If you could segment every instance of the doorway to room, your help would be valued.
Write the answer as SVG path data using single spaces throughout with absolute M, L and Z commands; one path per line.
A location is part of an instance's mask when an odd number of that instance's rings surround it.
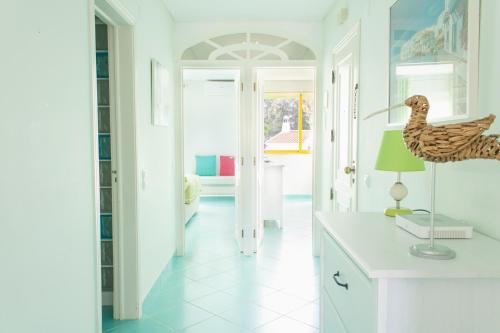
M 314 90 L 314 75 L 317 64 L 314 52 L 308 47 L 288 38 L 260 33 L 244 32 L 213 37 L 195 44 L 184 51 L 181 57 L 183 75 L 185 70 L 196 69 L 236 68 L 240 70 L 240 85 L 239 89 L 240 105 L 239 157 L 235 166 L 236 186 L 236 218 L 238 227 L 234 231 L 241 252 L 247 255 L 257 252 L 263 233 L 261 187 L 263 180 L 264 141 L 261 137 L 263 124 L 259 123 L 261 108 L 260 85 L 258 75 L 259 69 L 283 69 L 282 73 L 299 68 L 311 70 Z M 186 249 L 186 237 L 184 221 L 177 221 L 177 254 L 182 256 Z M 184 167 L 180 167 L 177 186 L 180 196 L 184 197 L 183 189 Z M 181 132 L 180 138 L 186 141 L 184 119 L 180 119 L 179 124 Z M 312 159 L 311 149 L 301 149 L 301 154 Z M 303 103 L 308 103 L 309 93 L 303 90 L 301 96 Z M 186 211 L 185 202 L 179 200 L 179 211 Z M 301 129 L 300 133 L 304 138 L 309 136 L 308 130 Z M 312 208 L 307 219 L 312 221 Z M 183 157 L 179 155 L 179 160 L 187 164 Z M 222 161 L 215 156 L 216 165 Z M 185 103 L 185 95 L 180 99 Z M 301 140 L 300 145 L 308 145 Z M 305 181 L 313 177 L 304 177 Z M 182 104 L 183 113 L 186 105 Z M 181 87 L 183 95 L 185 88 Z M 298 117 L 298 110 L 294 115 Z M 301 113 L 304 118 L 308 116 Z M 187 216 L 192 215 L 188 211 Z M 309 154 L 304 153 L 309 150 Z
M 91 113 L 93 120 L 93 145 L 95 197 L 94 208 L 95 241 L 92 245 L 96 266 L 96 274 L 95 278 L 96 292 L 95 298 L 99 312 L 97 316 L 96 331 L 107 328 L 107 323 L 113 319 L 136 319 L 140 317 L 141 307 L 139 293 L 137 261 L 137 197 L 136 186 L 137 182 L 135 140 L 136 120 L 134 98 L 135 94 L 133 41 L 134 31 L 133 24 L 127 12 L 109 6 L 106 2 L 96 1 L 95 6 L 90 9 L 89 21 L 91 29 L 90 40 L 91 60 L 90 73 L 92 78 L 93 106 Z
M 182 74 L 183 132 L 184 198 L 185 252 L 189 254 L 199 246 L 203 246 L 198 233 L 202 232 L 213 239 L 220 239 L 222 244 L 230 229 L 240 251 L 244 250 L 243 238 L 240 234 L 241 220 L 238 216 L 239 207 L 241 174 L 240 163 L 240 114 L 241 74 L 239 69 L 196 68 L 185 69 Z M 213 221 L 206 217 L 207 211 L 216 208 L 224 212 L 225 221 Z
M 256 245 L 257 252 L 267 232 L 272 233 L 287 227 L 303 230 L 305 236 L 311 236 L 312 230 L 313 157 L 313 150 L 315 103 L 315 68 L 290 67 L 288 68 L 256 68 L 257 127 L 258 155 L 258 174 L 257 204 L 259 215 L 256 228 Z
M 113 224 L 118 224 L 117 203 L 117 153 L 116 144 L 117 140 L 116 133 L 116 106 L 112 96 L 114 87 L 113 58 L 114 49 L 112 51 L 113 29 L 96 16 L 95 21 L 96 76 L 97 84 L 97 118 L 98 136 L 97 140 L 98 148 L 98 167 L 99 181 L 98 188 L 100 201 L 99 210 L 100 234 L 101 274 L 102 306 L 112 313 L 113 299 L 113 292 L 115 277 L 114 263 L 116 262 L 113 238 Z

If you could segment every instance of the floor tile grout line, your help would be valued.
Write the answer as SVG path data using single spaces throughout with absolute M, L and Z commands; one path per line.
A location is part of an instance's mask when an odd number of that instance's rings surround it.
M 265 306 L 258 303 L 255 300 L 245 301 L 251 305 L 262 308 L 268 311 L 270 311 L 276 314 L 280 315 L 280 317 L 286 317 L 293 312 L 294 312 L 305 307 L 314 303 L 314 301 L 305 301 L 305 303 L 284 313 L 275 310 Z M 189 301 L 190 304 L 212 314 L 216 316 L 219 316 L 229 311 L 223 311 L 222 313 L 218 314 L 207 309 L 203 307 L 193 303 Z M 303 323 L 299 320 L 293 319 L 296 321 Z M 307 322 L 302 324 L 307 324 L 308 326 Z M 204 297 L 199 297 L 202 298 Z M 289 318 L 292 319 L 294 318 Z
M 196 305 L 197 304 L 192 304 L 192 305 L 201 309 L 214 315 L 208 319 L 216 317 L 225 321 L 240 328 L 244 329 L 250 332 L 248 329 L 242 326 L 237 323 L 231 321 L 221 316 L 220 315 L 213 312 L 211 312 L 201 307 Z M 192 326 L 194 326 L 193 324 Z
M 285 318 L 285 315 L 281 315 L 280 313 L 280 316 L 270 321 L 258 326 L 252 330 L 254 331 L 254 332 L 259 329 L 276 321 L 283 318 L 284 316 Z
M 175 257 L 177 264 L 170 263 L 160 275 L 161 284 L 153 295 L 160 297 L 163 292 L 167 293 L 169 281 L 173 276 L 180 285 L 188 287 L 190 283 L 198 284 L 211 290 L 209 293 L 192 297 L 182 296 L 182 303 L 188 304 L 207 313 L 211 316 L 197 323 L 185 327 L 191 327 L 212 318 L 218 318 L 248 331 L 248 328 L 236 323 L 193 303 L 196 300 L 218 294 L 223 294 L 255 307 L 261 308 L 274 313 L 277 317 L 252 329 L 253 330 L 271 323 L 281 318 L 287 318 L 306 325 L 312 326 L 290 316 L 296 311 L 306 307 L 317 305 L 317 299 L 313 300 L 309 297 L 305 297 L 289 291 L 294 288 L 290 286 L 283 286 L 277 287 L 273 275 L 280 275 L 281 268 L 274 269 L 273 265 L 288 266 L 288 260 L 282 256 L 289 254 L 292 247 L 298 242 L 311 242 L 311 234 L 303 227 L 295 227 L 291 226 L 277 234 L 273 229 L 267 236 L 268 242 L 282 244 L 278 246 L 263 246 L 261 253 L 247 262 L 238 254 L 229 254 L 233 245 L 220 247 L 213 251 L 209 250 L 211 243 L 207 241 L 201 242 L 197 250 L 190 251 L 186 257 Z M 292 297 L 305 303 L 298 307 L 283 314 L 260 304 L 258 297 L 246 296 L 241 296 L 227 291 L 236 287 L 245 285 L 253 287 L 262 287 L 272 291 L 260 295 L 261 299 L 280 293 Z M 217 272 L 206 276 L 193 278 L 185 274 L 190 270 L 194 271 L 204 266 Z M 221 287 L 218 282 L 212 283 L 212 278 L 223 275 L 233 276 L 234 280 L 230 285 Z M 201 235 L 206 236 L 207 224 L 202 225 L 198 218 L 198 230 L 191 228 L 192 240 Z M 233 231 L 225 225 L 214 229 L 208 235 L 217 236 L 217 233 Z M 249 279 L 239 279 L 246 270 L 253 270 L 257 273 Z M 210 208 L 212 212 L 232 206 L 224 203 Z M 172 327 L 145 315 L 145 318 L 175 331 Z M 231 237 L 216 237 L 215 242 L 234 241 Z M 293 223 L 301 223 L 309 219 L 288 219 Z M 318 275 L 317 269 L 311 269 L 313 281 Z M 302 208 L 295 210 L 310 209 L 310 203 L 306 203 Z M 150 315 L 158 314 L 161 310 L 150 313 Z M 292 255 L 297 255 L 299 252 L 292 251 Z M 224 215 L 219 221 L 225 219 L 228 215 Z M 172 304 L 167 307 L 172 308 L 176 305 Z M 302 259 L 308 260 L 306 255 Z M 206 250 L 208 254 L 201 252 Z M 189 274 L 193 277 L 197 274 Z M 268 278 L 270 282 L 266 283 Z
M 291 317 L 288 317 L 288 315 L 283 316 L 286 317 L 286 318 L 297 322 L 303 324 L 312 328 L 319 329 L 319 327 L 314 326 L 304 322 Z

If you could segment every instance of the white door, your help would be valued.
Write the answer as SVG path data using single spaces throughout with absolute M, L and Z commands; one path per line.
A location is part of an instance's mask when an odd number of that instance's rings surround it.
M 264 116 L 263 112 L 264 108 L 264 88 L 263 82 L 257 69 L 254 73 L 254 82 L 253 86 L 255 118 L 254 120 L 256 137 L 254 150 L 256 158 L 255 161 L 256 193 L 256 206 L 255 235 L 255 252 L 257 252 L 263 240 L 264 234 L 264 225 L 263 206 L 262 202 L 263 198 L 263 189 L 264 163 Z
M 356 210 L 357 137 L 358 103 L 359 87 L 358 83 L 359 71 L 359 29 L 357 26 L 353 31 L 349 33 L 334 51 L 334 69 L 332 75 L 332 79 L 334 92 L 333 105 L 333 150 L 333 186 L 332 190 L 333 210 L 343 212 Z
M 256 162 L 254 132 L 255 131 L 254 124 L 255 112 L 252 112 L 253 108 L 253 74 L 251 68 L 245 67 L 242 71 L 241 75 L 240 96 L 241 100 L 240 119 L 239 123 L 240 129 L 239 141 L 240 139 L 239 184 L 237 194 L 237 200 L 238 204 L 237 211 L 238 217 L 236 225 L 235 235 L 240 245 L 241 252 L 247 255 L 251 255 L 256 251 L 255 244 L 255 222 L 257 217 L 256 200 L 256 185 L 254 181 L 256 178 Z
M 248 161 L 249 150 L 247 149 L 248 143 L 248 136 L 251 132 L 247 125 L 250 123 L 248 102 L 251 101 L 251 94 L 247 92 L 247 81 L 248 76 L 246 72 L 242 67 L 226 66 L 213 66 L 191 66 L 182 70 L 182 75 L 181 82 L 183 82 L 189 77 L 195 77 L 195 80 L 206 80 L 204 72 L 216 72 L 224 77 L 228 76 L 234 79 L 233 90 L 234 88 L 233 108 L 236 115 L 234 123 L 230 124 L 236 129 L 236 136 L 237 146 L 234 158 L 235 167 L 234 186 L 235 211 L 234 216 L 234 236 L 238 245 L 240 252 L 247 254 L 252 253 L 252 244 L 248 237 L 249 233 L 247 225 L 251 222 L 248 212 L 252 212 L 248 203 L 251 198 L 251 180 L 248 175 L 251 170 Z M 183 105 L 182 134 L 184 137 L 184 149 L 187 147 L 185 143 L 187 137 L 190 133 L 186 133 L 186 118 L 185 111 L 188 107 L 188 101 L 195 99 L 195 95 L 186 95 L 184 83 L 181 88 Z M 183 239 L 179 252 L 185 254 L 185 217 L 179 221 L 178 229 L 182 232 L 177 236 Z M 184 203 L 182 203 L 182 208 L 184 211 Z M 199 74 L 193 74 L 193 72 L 199 72 Z M 226 153 L 223 151 L 216 154 Z M 187 153 L 183 150 L 183 154 Z
M 238 140 L 238 149 L 235 162 L 235 193 L 235 237 L 241 252 L 244 252 L 244 246 L 242 233 L 243 227 L 242 220 L 243 216 L 242 211 L 243 207 L 242 202 L 243 197 L 242 188 L 243 190 L 242 181 L 242 147 L 243 143 L 242 134 L 242 127 L 241 125 L 243 116 L 242 115 L 243 107 L 242 102 L 244 99 L 242 95 L 243 81 L 241 70 L 240 72 L 240 80 L 235 82 L 236 95 L 235 107 L 237 111 L 237 118 L 235 126 L 237 126 Z

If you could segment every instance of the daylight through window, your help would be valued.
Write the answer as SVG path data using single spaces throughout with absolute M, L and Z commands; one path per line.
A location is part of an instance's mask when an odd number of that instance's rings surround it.
M 312 129 L 313 121 L 313 94 L 309 92 L 277 93 L 264 93 L 264 150 L 266 154 L 311 154 L 313 135 Z

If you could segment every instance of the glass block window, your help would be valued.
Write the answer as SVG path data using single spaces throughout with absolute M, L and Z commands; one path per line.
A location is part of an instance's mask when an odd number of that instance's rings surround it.
M 103 291 L 112 291 L 113 289 L 113 267 L 109 267 L 103 266 L 101 270 L 101 274 L 102 288 Z
M 110 241 L 103 241 L 101 244 L 101 264 L 104 266 L 109 266 L 113 265 L 113 243 Z
M 108 34 L 107 25 L 96 17 L 96 68 L 97 92 L 98 112 L 97 116 L 98 124 L 98 141 L 99 175 L 100 211 L 101 260 L 101 268 L 102 290 L 106 292 L 113 292 L 113 234 L 112 221 L 113 197 L 112 190 L 113 182 L 111 137 L 112 139 L 111 116 L 112 101 L 110 98 L 110 78 L 109 63 Z

